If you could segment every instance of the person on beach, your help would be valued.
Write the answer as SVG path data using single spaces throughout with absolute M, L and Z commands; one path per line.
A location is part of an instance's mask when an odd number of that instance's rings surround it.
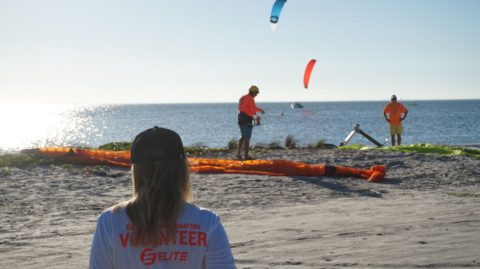
M 89 269 L 121 268 L 170 268 L 227 269 L 236 268 L 227 235 L 218 215 L 208 209 L 200 208 L 189 202 L 192 198 L 190 178 L 188 164 L 181 139 L 175 131 L 156 127 L 141 132 L 135 137 L 131 149 L 133 195 L 131 199 L 109 208 L 102 212 L 98 219 L 92 243 L 89 264 Z
M 401 137 L 403 130 L 402 121 L 407 117 L 408 111 L 406 107 L 401 103 L 397 101 L 396 95 L 392 95 L 390 101 L 384 108 L 384 116 L 386 120 L 390 124 L 390 128 L 391 142 L 392 146 L 395 146 L 395 142 L 397 141 L 397 145 L 401 145 Z M 397 139 L 394 139 L 396 135 Z
M 241 138 L 239 139 L 236 157 L 239 159 L 242 159 L 241 151 L 244 150 L 244 160 L 249 160 L 253 159 L 249 154 L 250 141 L 253 129 L 253 125 L 252 123 L 254 115 L 258 112 L 265 113 L 265 111 L 259 107 L 257 107 L 254 98 L 259 94 L 259 90 L 257 86 L 253 85 L 249 89 L 249 93 L 241 97 L 239 101 L 238 112 L 238 124 L 240 128 L 241 134 Z

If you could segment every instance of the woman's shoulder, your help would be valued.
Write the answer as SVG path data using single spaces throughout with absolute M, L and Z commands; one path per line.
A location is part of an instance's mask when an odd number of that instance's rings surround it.
M 211 215 L 217 215 L 213 210 L 206 208 L 201 207 L 196 205 L 192 203 L 186 203 L 185 206 L 185 210 L 190 211 L 196 212 L 200 214 Z
M 98 218 L 105 221 L 105 220 L 114 218 L 115 217 L 121 216 L 125 214 L 126 214 L 126 204 L 124 203 L 121 203 L 114 205 L 103 210 L 100 214 Z
M 187 217 L 194 217 L 199 219 L 203 221 L 212 222 L 219 222 L 220 218 L 217 213 L 209 209 L 201 207 L 198 206 L 190 203 L 186 203 L 184 209 L 184 215 Z

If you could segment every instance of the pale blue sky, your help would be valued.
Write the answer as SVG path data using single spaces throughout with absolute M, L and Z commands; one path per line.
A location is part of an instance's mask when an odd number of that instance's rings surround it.
M 236 102 L 252 83 L 258 85 L 261 92 L 256 102 L 270 102 L 275 101 L 388 100 L 391 94 L 396 93 L 400 99 L 480 99 L 480 0 L 288 0 L 281 15 L 277 30 L 272 32 L 269 25 L 269 16 L 274 0 L 108 0 L 0 0 L 0 103 L 178 103 L 201 102 Z M 307 91 L 302 82 L 304 67 L 311 58 L 318 59 Z

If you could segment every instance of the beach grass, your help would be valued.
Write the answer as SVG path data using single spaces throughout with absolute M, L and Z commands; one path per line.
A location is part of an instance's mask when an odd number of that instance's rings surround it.
M 228 148 L 227 149 L 223 148 L 209 148 L 199 143 L 200 144 L 193 145 L 189 147 L 184 147 L 185 153 L 187 155 L 203 155 L 207 153 L 214 152 L 219 152 L 226 151 Z M 120 151 L 129 151 L 131 147 L 132 143 L 130 142 L 113 142 L 106 144 L 102 145 L 97 148 L 103 150 Z
M 288 135 L 285 140 L 285 147 L 290 149 L 297 148 L 297 141 L 292 135 Z
M 325 139 L 321 139 L 316 142 L 317 143 L 309 144 L 308 143 L 307 148 L 325 149 L 330 149 L 338 147 L 332 144 L 326 143 Z
M 457 146 L 438 145 L 430 144 L 417 144 L 396 146 L 382 147 L 367 147 L 362 145 L 356 144 L 351 144 L 353 145 L 340 146 L 339 149 L 348 150 L 385 150 L 402 152 L 411 153 L 418 153 L 448 155 L 461 155 L 473 157 L 480 158 L 480 149 L 476 149 L 472 148 Z
M 351 145 L 339 146 L 338 149 L 345 150 L 357 150 L 368 149 L 372 149 L 372 148 L 364 146 L 365 145 L 357 144 L 349 144 Z
M 426 144 L 417 144 L 397 146 L 381 147 L 369 147 L 358 144 L 352 144 L 350 145 L 335 147 L 340 150 L 384 150 L 411 153 L 450 155 L 459 155 L 472 157 L 480 159 L 480 149 L 457 146 L 453 146 Z M 0 155 L 0 168 L 15 167 L 21 168 L 42 165 L 65 165 L 54 158 L 42 157 L 30 150 L 26 150 L 19 153 Z M 202 156 L 213 153 L 227 152 L 236 148 L 231 145 L 225 148 L 209 148 L 200 144 L 189 147 L 185 147 L 185 152 L 187 156 Z M 130 150 L 131 143 L 127 142 L 116 142 L 102 145 L 98 149 L 106 150 L 121 151 Z M 253 150 L 265 151 L 277 149 L 289 149 L 300 148 L 295 145 L 293 148 L 291 143 L 284 146 L 286 147 L 281 147 L 280 143 L 273 143 L 264 145 L 255 145 Z M 319 141 L 316 145 L 308 145 L 307 148 L 331 148 L 324 145 L 323 141 Z
M 121 151 L 130 150 L 132 143 L 130 142 L 111 142 L 113 143 L 109 143 L 102 145 L 99 146 L 99 149 L 105 150 L 116 151 Z
M 38 155 L 30 153 L 19 153 L 15 154 L 6 154 L 0 156 L 0 168 L 14 167 L 21 168 L 36 166 L 43 165 L 52 165 L 57 164 L 61 165 L 61 163 L 52 158 L 38 156 Z
M 428 144 L 412 144 L 414 145 L 399 146 L 389 147 L 385 147 L 385 149 L 395 151 L 409 152 L 420 153 L 432 153 L 444 155 L 462 155 L 471 156 L 475 157 L 480 158 L 480 150 L 478 149 L 469 148 L 457 146 L 436 145 Z

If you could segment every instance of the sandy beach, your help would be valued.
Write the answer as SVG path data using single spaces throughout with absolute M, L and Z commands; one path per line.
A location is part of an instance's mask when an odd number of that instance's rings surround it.
M 372 183 L 360 178 L 346 177 L 282 177 L 234 174 L 192 174 L 194 201 L 197 205 L 214 210 L 219 214 L 228 233 L 238 268 L 299 268 L 480 268 L 480 160 L 470 157 L 366 150 L 305 149 L 253 151 L 257 159 L 280 159 L 364 168 L 377 164 L 387 165 L 387 177 L 383 183 Z M 128 198 L 131 192 L 130 173 L 128 169 L 100 166 L 39 166 L 28 168 L 0 168 L 0 268 L 87 268 L 91 241 L 97 216 L 103 209 Z M 234 155 L 230 152 L 213 154 L 207 157 L 230 158 Z

